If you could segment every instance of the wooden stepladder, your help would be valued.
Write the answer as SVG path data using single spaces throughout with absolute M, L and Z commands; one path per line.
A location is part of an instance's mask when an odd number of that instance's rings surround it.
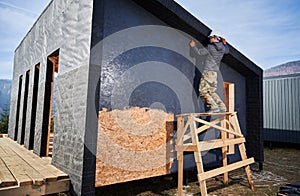
M 198 173 L 198 179 L 200 186 L 201 196 L 207 196 L 206 179 L 222 174 L 224 175 L 224 183 L 228 184 L 228 172 L 239 168 L 244 167 L 247 175 L 248 181 L 252 190 L 254 189 L 254 184 L 251 177 L 250 164 L 254 163 L 254 158 L 247 158 L 246 151 L 244 143 L 245 139 L 240 129 L 236 112 L 228 112 L 224 113 L 214 113 L 210 114 L 206 113 L 201 113 L 181 114 L 177 115 L 177 125 L 178 129 L 177 136 L 176 145 L 178 164 L 178 195 L 182 196 L 183 172 L 183 152 L 194 152 L 194 155 Z M 204 171 L 201 152 L 213 149 L 222 147 L 223 163 L 223 167 L 218 168 L 208 171 Z M 229 147 L 236 144 L 238 145 L 242 160 L 228 165 L 227 162 L 227 154 L 230 153 Z M 198 133 L 199 134 L 203 132 L 212 130 L 213 128 L 221 131 L 221 138 L 219 139 L 204 141 L 199 141 Z M 215 119 L 209 122 L 199 118 L 205 116 L 210 116 Z M 200 122 L 201 126 L 197 127 Z

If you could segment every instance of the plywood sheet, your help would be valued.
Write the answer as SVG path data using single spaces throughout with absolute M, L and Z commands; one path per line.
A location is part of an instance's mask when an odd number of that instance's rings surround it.
M 110 111 L 104 110 L 99 113 L 99 117 L 96 171 L 96 186 L 100 186 L 122 182 L 155 176 L 169 174 L 174 154 L 173 138 L 174 122 L 174 114 L 167 113 L 161 110 L 154 109 L 133 107 L 128 109 L 120 110 L 114 110 Z

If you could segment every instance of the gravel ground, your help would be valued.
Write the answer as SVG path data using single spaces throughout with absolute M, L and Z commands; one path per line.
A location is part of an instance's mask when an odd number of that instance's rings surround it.
M 272 196 L 277 195 L 280 187 L 289 183 L 298 182 L 300 181 L 300 150 L 289 147 L 275 147 L 272 149 L 265 147 L 265 160 L 262 171 L 258 171 L 258 165 L 254 164 L 251 166 L 252 170 L 252 175 L 255 185 L 254 192 L 249 187 L 244 169 L 241 168 L 231 172 L 229 172 L 229 184 L 225 186 L 222 182 L 222 176 L 218 176 L 207 180 L 208 195 L 225 195 L 230 196 L 243 195 Z M 125 195 L 132 196 L 136 195 L 143 196 L 158 196 L 177 195 L 177 182 L 176 175 L 168 175 L 125 183 L 102 187 L 96 189 L 97 195 L 112 195 L 110 196 Z M 192 171 L 188 173 L 189 177 L 189 182 L 187 186 L 185 186 L 183 192 L 185 196 L 195 196 L 200 195 L 199 185 L 196 176 L 196 171 Z

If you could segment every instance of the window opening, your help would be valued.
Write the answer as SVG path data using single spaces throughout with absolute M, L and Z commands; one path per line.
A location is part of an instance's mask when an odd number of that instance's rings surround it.
M 29 143 L 29 147 L 28 147 L 30 150 L 33 149 L 34 145 L 35 126 L 36 122 L 36 116 L 37 102 L 38 90 L 39 74 L 40 68 L 40 64 L 37 64 L 34 69 L 34 80 L 33 87 L 32 104 L 31 121 L 30 126 Z
M 25 133 L 26 127 L 26 119 L 27 109 L 28 93 L 29 81 L 30 75 L 30 71 L 29 69 L 26 73 L 25 82 L 25 88 L 23 102 L 23 109 L 22 120 L 21 137 L 20 144 L 24 144 Z
M 20 106 L 20 102 L 22 86 L 22 76 L 23 78 L 22 74 L 19 78 L 18 94 L 17 101 L 16 115 L 15 128 L 14 140 L 16 141 L 18 137 L 18 133 L 19 119 Z

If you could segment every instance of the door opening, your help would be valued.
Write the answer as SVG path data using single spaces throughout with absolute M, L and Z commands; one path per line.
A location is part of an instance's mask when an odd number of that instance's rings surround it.
M 30 127 L 29 141 L 29 145 L 28 149 L 33 149 L 34 145 L 35 126 L 36 120 L 36 114 L 37 104 L 38 86 L 39 78 L 40 64 L 37 64 L 34 69 L 34 80 L 33 87 L 32 104 L 31 120 Z
M 30 71 L 29 69 L 26 73 L 25 82 L 24 98 L 23 101 L 23 111 L 22 120 L 21 137 L 20 144 L 24 144 L 25 133 L 26 129 L 26 125 L 27 109 L 28 92 L 29 83 Z
M 44 102 L 43 123 L 42 127 L 41 146 L 41 151 L 40 156 L 51 156 L 52 154 L 52 140 L 54 125 L 52 108 L 53 104 L 54 84 L 55 72 L 56 74 L 58 73 L 59 59 L 59 50 L 55 51 L 55 52 L 48 56 L 47 60 L 46 77 L 45 87 Z

